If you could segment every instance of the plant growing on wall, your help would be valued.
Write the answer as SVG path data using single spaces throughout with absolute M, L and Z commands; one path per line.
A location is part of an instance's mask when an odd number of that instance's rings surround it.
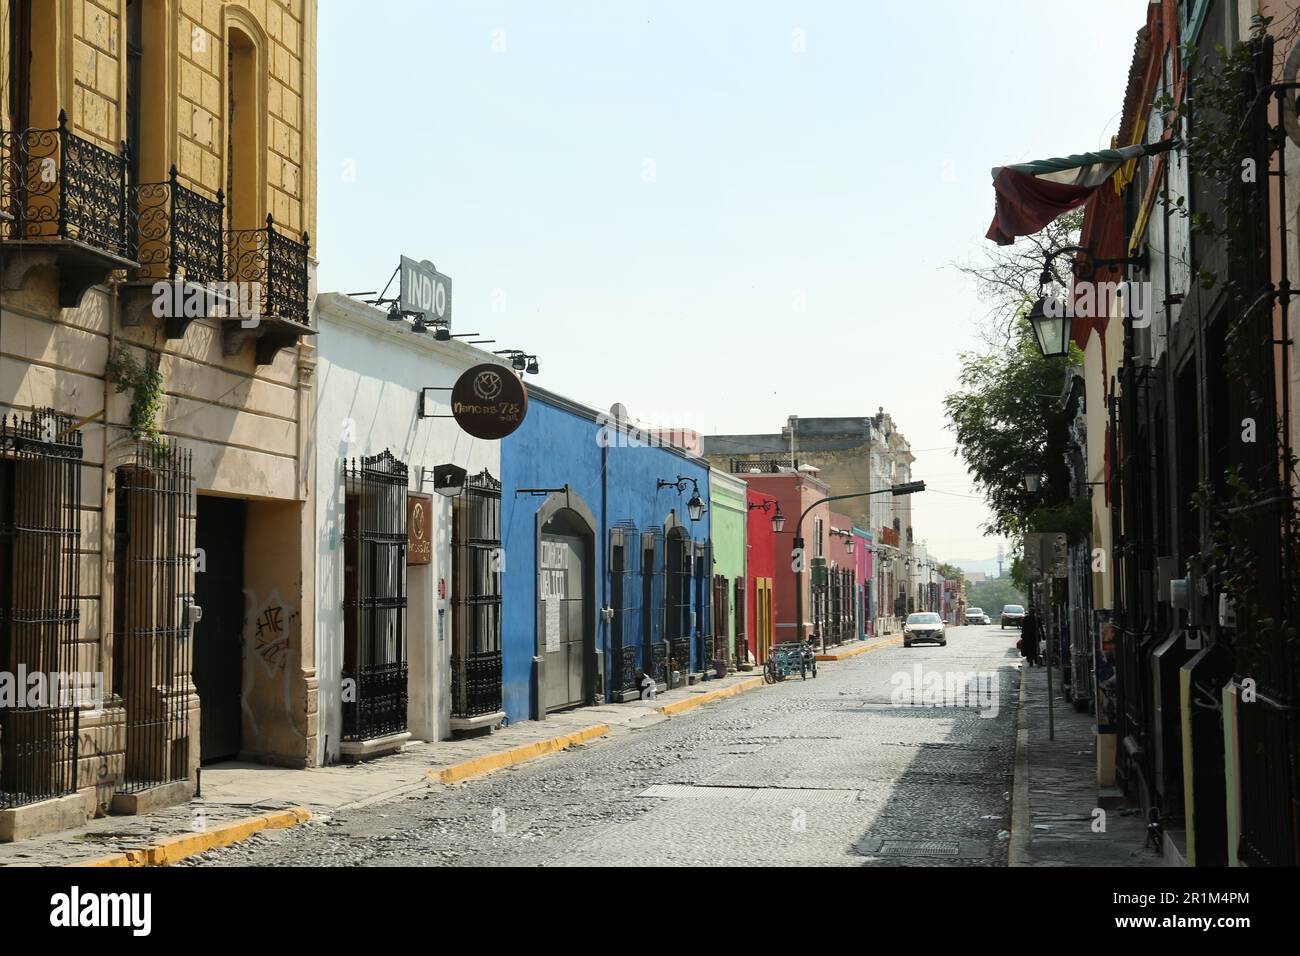
M 130 426 L 137 438 L 147 442 L 159 451 L 167 451 L 157 419 L 162 407 L 162 377 L 157 365 L 157 360 L 140 363 L 124 348 L 118 346 L 107 364 L 106 372 L 117 393 L 132 391 L 132 403 L 129 414 Z

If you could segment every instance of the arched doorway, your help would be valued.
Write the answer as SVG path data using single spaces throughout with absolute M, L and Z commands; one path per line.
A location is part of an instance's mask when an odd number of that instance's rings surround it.
M 541 713 L 583 705 L 593 700 L 598 675 L 594 610 L 596 553 L 594 523 L 563 499 L 556 506 L 539 511 L 537 578 L 537 642 L 541 668 L 539 691 Z

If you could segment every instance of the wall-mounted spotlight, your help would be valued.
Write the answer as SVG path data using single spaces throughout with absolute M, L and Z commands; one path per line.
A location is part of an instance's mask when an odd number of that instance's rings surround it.
M 529 354 L 517 349 L 505 349 L 496 351 L 492 354 L 509 356 L 511 360 L 511 367 L 517 371 L 535 375 L 540 371 L 536 355 Z

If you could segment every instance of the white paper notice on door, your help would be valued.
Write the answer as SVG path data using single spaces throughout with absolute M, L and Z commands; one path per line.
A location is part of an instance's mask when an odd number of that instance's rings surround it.
M 544 599 L 545 607 L 545 648 L 548 652 L 561 650 L 561 632 L 560 619 L 561 599 L 557 596 L 549 596 Z

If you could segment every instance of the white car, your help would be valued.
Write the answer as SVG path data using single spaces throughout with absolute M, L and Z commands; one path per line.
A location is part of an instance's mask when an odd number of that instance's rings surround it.
M 941 646 L 946 646 L 946 625 L 938 613 L 932 612 L 918 612 L 909 615 L 905 624 L 903 638 L 903 647 L 911 647 L 914 642 L 925 641 L 937 643 Z
M 991 620 L 987 614 L 977 607 L 966 608 L 965 615 L 965 625 L 987 625 L 991 624 Z

